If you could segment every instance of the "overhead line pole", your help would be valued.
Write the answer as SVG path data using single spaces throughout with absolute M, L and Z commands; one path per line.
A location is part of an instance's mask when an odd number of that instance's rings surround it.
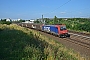
M 42 24 L 44 22 L 43 19 L 43 14 L 42 17 Z

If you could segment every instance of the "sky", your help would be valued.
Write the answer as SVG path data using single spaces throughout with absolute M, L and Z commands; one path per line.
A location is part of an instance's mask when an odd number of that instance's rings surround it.
M 59 18 L 66 18 L 81 17 L 85 17 L 89 18 L 90 16 L 90 0 L 0 0 L 0 19 L 7 18 L 16 19 L 20 18 L 21 19 L 33 19 L 42 18 L 42 14 L 44 17 L 45 18 L 54 18 L 54 16 L 57 16 Z

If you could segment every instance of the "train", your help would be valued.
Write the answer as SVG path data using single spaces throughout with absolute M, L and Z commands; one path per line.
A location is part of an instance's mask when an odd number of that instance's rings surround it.
M 61 37 L 70 37 L 70 34 L 69 34 L 65 24 L 57 24 L 51 25 L 47 25 L 40 23 L 36 24 L 38 23 L 18 23 L 19 26 L 25 27 L 37 30 L 44 32 L 49 33 L 56 36 Z

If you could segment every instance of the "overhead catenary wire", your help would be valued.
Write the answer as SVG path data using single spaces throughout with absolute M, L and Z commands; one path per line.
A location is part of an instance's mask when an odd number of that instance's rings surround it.
M 49 14 L 60 8 L 70 2 L 72 0 L 68 0 L 68 1 L 58 7 L 52 11 L 48 13 L 42 14 L 42 19 L 44 24 L 45 23 L 43 19 L 43 17 L 45 14 Z
M 43 16 L 47 14 L 50 14 L 62 7 L 68 3 L 72 1 L 73 0 L 69 0 L 67 1 L 55 9 L 54 9 L 51 11 L 47 13 L 42 14 Z M 89 7 L 87 8 L 79 9 L 82 10 L 89 9 Z M 76 10 L 68 13 L 70 13 L 70 14 L 74 12 L 76 12 Z M 87 16 L 87 15 L 86 14 L 86 16 Z M 88 14 L 88 16 L 89 16 L 89 15 Z M 75 16 L 74 15 L 74 17 L 75 17 Z
M 50 12 L 43 14 L 43 15 L 52 13 L 53 12 L 65 5 L 71 1 L 72 0 L 68 0 L 68 1 L 58 7 Z

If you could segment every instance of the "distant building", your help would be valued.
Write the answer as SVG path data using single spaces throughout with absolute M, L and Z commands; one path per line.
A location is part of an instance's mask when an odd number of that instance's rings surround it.
M 17 19 L 12 19 L 12 21 L 17 21 Z
M 5 20 L 8 21 L 10 22 L 12 20 L 9 18 Z
M 35 20 L 26 20 L 25 22 L 21 22 L 24 23 L 34 23 Z
M 22 19 L 12 19 L 12 21 L 20 21 Z
M 17 19 L 17 21 L 20 21 L 22 19 Z
M 35 20 L 30 20 L 31 23 L 34 23 Z

